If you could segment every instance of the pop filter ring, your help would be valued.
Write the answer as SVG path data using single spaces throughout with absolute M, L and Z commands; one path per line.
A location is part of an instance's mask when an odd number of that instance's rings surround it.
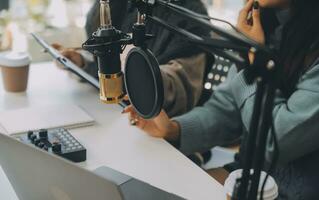
M 130 101 L 132 105 L 138 114 L 145 119 L 150 119 L 158 116 L 162 109 L 163 104 L 164 100 L 164 95 L 163 82 L 161 73 L 158 61 L 150 50 L 141 48 L 140 47 L 136 47 L 132 49 L 128 53 L 125 64 L 125 70 L 124 68 L 125 73 L 124 77 L 126 90 Z M 131 75 L 129 70 L 136 68 L 136 71 L 138 66 L 134 66 L 131 60 L 137 55 L 145 60 L 144 61 L 148 66 L 150 73 L 152 83 L 149 84 L 154 86 L 153 91 L 154 98 L 148 98 L 147 93 L 143 99 L 147 101 L 154 101 L 147 104 L 152 104 L 151 109 L 144 112 L 142 108 L 145 102 L 135 102 L 135 95 L 141 95 L 135 92 L 138 91 L 143 90 L 143 88 L 132 88 L 128 80 L 142 81 L 146 81 L 139 79 L 142 77 L 132 78 L 133 73 Z M 147 82 L 142 84 L 148 84 Z

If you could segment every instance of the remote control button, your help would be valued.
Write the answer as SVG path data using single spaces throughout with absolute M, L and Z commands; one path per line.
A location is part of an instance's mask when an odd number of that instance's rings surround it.
M 73 150 L 74 150 L 77 148 L 75 147 L 70 148 Z
M 40 142 L 38 145 L 39 148 L 42 148 L 46 145 L 42 142 Z
M 52 146 L 52 151 L 55 153 L 61 153 L 62 149 L 62 145 L 60 144 L 54 144 L 56 145 Z
M 34 140 L 34 143 L 37 147 L 38 145 L 38 144 L 42 141 L 38 138 Z
M 52 145 L 55 146 L 53 145 L 59 144 L 59 140 L 56 140 L 56 139 L 52 141 Z
M 35 143 L 33 142 L 36 140 L 37 136 L 33 134 L 33 135 L 30 136 L 31 143 Z
M 48 131 L 45 129 L 41 129 L 39 132 L 39 137 L 43 139 L 47 139 L 48 137 Z
M 29 140 L 30 139 L 31 139 L 32 134 L 33 136 L 33 131 L 28 131 L 27 135 Z

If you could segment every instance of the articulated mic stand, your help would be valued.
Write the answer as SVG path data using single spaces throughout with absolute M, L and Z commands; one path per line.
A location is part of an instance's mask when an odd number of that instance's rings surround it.
M 257 87 L 253 112 L 251 120 L 251 124 L 247 139 L 247 145 L 245 146 L 243 158 L 244 158 L 242 178 L 238 179 L 234 189 L 233 200 L 256 200 L 258 196 L 258 189 L 260 181 L 260 176 L 264 165 L 267 142 L 272 124 L 272 113 L 277 81 L 276 65 L 274 60 L 268 55 L 262 53 L 256 52 L 255 55 L 255 60 L 248 70 L 246 75 L 248 82 L 252 83 L 253 77 L 257 83 Z
M 218 27 L 213 25 L 199 14 L 164 0 L 132 0 L 133 3 L 141 13 L 145 14 L 151 21 L 160 25 L 173 32 L 182 36 L 188 41 L 209 52 L 224 57 L 241 66 L 245 66 L 245 75 L 246 81 L 250 84 L 257 83 L 255 101 L 248 138 L 247 145 L 245 146 L 243 158 L 244 158 L 242 177 L 236 181 L 233 197 L 233 200 L 256 200 L 258 197 L 258 191 L 261 172 L 265 163 L 265 156 L 267 144 L 267 140 L 269 136 L 272 124 L 272 113 L 276 88 L 277 88 L 277 63 L 274 52 L 266 47 L 259 44 L 246 37 L 237 30 L 237 34 L 231 33 Z M 172 25 L 155 16 L 152 16 L 152 8 L 158 6 L 162 6 L 182 16 L 210 29 L 222 37 L 227 40 L 221 40 L 209 38 L 204 38 L 194 34 L 186 30 Z M 248 64 L 247 56 L 243 58 L 237 55 L 248 55 L 248 53 L 254 54 L 255 58 L 253 64 Z

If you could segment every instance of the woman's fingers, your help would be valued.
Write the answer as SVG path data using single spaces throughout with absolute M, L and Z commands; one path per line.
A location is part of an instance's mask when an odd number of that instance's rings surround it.
M 51 46 L 57 50 L 59 51 L 65 48 L 61 45 L 57 43 L 53 43 Z
M 72 51 L 68 49 L 65 49 L 60 51 L 62 55 L 69 59 L 73 56 L 73 52 Z
M 256 1 L 253 4 L 253 26 L 261 27 L 261 19 L 260 14 L 259 3 L 260 2 Z
M 256 0 L 248 0 L 246 4 L 243 9 L 244 10 L 248 13 L 250 11 L 251 11 L 253 5 Z
M 129 121 L 130 125 L 134 125 L 132 126 L 138 125 L 138 123 L 141 119 L 135 111 L 133 107 L 131 106 L 127 106 L 122 112 L 122 114 L 129 114 Z
M 244 7 L 240 12 L 238 19 L 238 23 L 241 24 L 247 24 L 247 21 L 248 15 L 251 10 L 255 0 L 249 0 Z
M 133 111 L 129 113 L 129 116 L 130 124 L 136 126 L 134 125 L 138 125 L 137 124 L 140 119 L 136 112 L 133 112 Z
M 128 115 L 130 125 L 136 126 L 141 129 L 144 130 L 146 128 L 147 128 L 146 132 L 151 133 L 151 131 L 152 129 L 149 130 L 149 127 L 146 126 L 148 122 L 148 121 L 139 116 L 134 109 L 133 106 L 128 106 L 123 110 L 122 114 L 129 114 L 129 117 Z
M 147 123 L 148 123 L 147 120 L 146 120 L 142 118 L 138 118 L 136 125 L 137 127 L 147 132 L 148 133 L 149 133 L 148 130 L 145 130 Z
M 128 113 L 129 115 L 129 123 L 134 126 L 135 126 L 144 131 L 150 135 L 154 137 L 158 137 L 161 138 L 165 137 L 165 133 L 166 133 L 169 126 L 170 119 L 169 118 L 165 112 L 163 111 L 156 117 L 152 119 L 144 119 L 138 115 L 132 106 L 128 106 L 123 110 L 122 114 Z
M 122 114 L 129 113 L 132 111 L 133 111 L 133 107 L 131 106 L 127 106 L 127 108 L 126 106 L 122 112 Z
M 170 120 L 165 111 L 161 111 L 161 113 L 156 117 L 152 119 L 145 119 L 139 116 L 136 112 L 132 106 L 128 106 L 123 110 L 122 114 L 128 113 L 129 123 L 132 125 L 137 127 L 147 133 L 148 135 L 159 138 L 164 138 L 166 137 L 170 127 Z
M 159 124 L 157 125 L 165 129 L 167 126 L 168 128 L 169 122 L 170 124 L 170 119 L 164 110 L 162 110 L 158 116 L 153 119 L 156 124 Z

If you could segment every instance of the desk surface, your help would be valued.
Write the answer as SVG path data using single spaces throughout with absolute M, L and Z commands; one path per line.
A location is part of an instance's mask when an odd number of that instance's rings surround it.
M 80 82 L 71 77 L 73 75 L 58 69 L 51 63 L 39 63 L 31 66 L 30 76 L 28 89 L 26 93 L 16 94 L 8 93 L 4 92 L 2 85 L 2 79 L 0 86 L 0 111 L 21 108 L 38 105 L 54 105 L 74 103 L 80 106 L 86 110 L 96 121 L 95 126 L 70 130 L 70 132 L 88 149 L 87 161 L 79 165 L 91 170 L 101 166 L 107 166 L 117 170 L 148 183 L 164 190 L 178 195 L 188 199 L 204 200 L 209 199 L 225 199 L 222 186 L 165 141 L 161 139 L 151 138 L 134 127 L 129 126 L 127 117 L 120 114 L 122 109 L 116 105 L 106 105 L 99 102 L 98 95 L 98 91 L 89 85 Z

